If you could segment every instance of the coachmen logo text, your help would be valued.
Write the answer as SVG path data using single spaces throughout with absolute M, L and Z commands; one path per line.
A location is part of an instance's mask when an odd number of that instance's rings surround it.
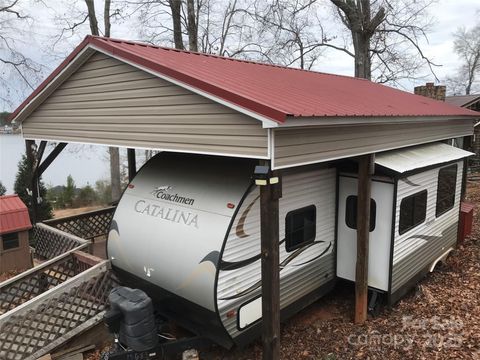
M 156 204 L 151 204 L 144 200 L 138 200 L 135 204 L 134 208 L 136 212 L 158 218 L 175 223 L 191 226 L 198 228 L 198 215 L 189 211 L 185 211 L 168 207 L 164 207 Z M 150 193 L 156 197 L 156 198 L 176 203 L 188 205 L 193 205 L 195 200 L 190 198 L 184 197 L 177 194 L 170 194 L 167 192 L 174 187 L 168 186 L 162 186 L 156 188 Z
M 193 205 L 195 200 L 193 199 L 178 195 L 177 193 L 173 194 L 169 194 L 168 191 L 174 188 L 171 186 L 161 186 L 156 188 L 150 193 L 153 195 L 157 198 L 164 200 L 173 202 L 177 203 L 181 203 L 187 205 Z

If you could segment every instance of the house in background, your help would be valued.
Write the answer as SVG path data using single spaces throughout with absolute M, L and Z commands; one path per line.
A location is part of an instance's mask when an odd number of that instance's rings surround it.
M 8 195 L 4 196 L 0 196 L 0 274 L 12 270 L 24 270 L 32 267 L 32 263 L 29 244 L 29 235 L 28 231 L 32 228 L 27 207 L 17 195 Z
M 480 112 L 480 94 L 476 94 L 472 95 L 452 96 L 448 96 L 445 98 L 445 102 L 462 107 L 467 108 L 471 110 Z M 480 122 L 475 125 L 473 141 L 472 143 L 473 149 L 477 156 L 477 158 L 480 158 Z

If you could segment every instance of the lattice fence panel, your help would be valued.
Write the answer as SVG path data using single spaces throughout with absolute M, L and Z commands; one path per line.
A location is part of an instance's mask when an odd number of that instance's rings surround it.
M 106 270 L 93 277 L 88 278 L 71 288 L 41 302 L 34 308 L 17 315 L 12 316 L 6 321 L 0 323 L 0 359 L 13 360 L 28 359 L 32 356 L 36 357 L 55 342 L 64 339 L 74 336 L 82 325 L 91 320 L 105 310 L 109 291 L 117 284 L 110 271 Z
M 63 231 L 88 240 L 94 239 L 94 238 L 107 235 L 114 214 L 115 206 L 78 215 L 45 221 L 45 224 L 56 228 Z
M 52 259 L 87 242 L 80 239 L 77 239 L 64 232 L 59 231 L 49 226 L 42 224 L 34 225 L 33 232 L 33 236 L 35 243 L 35 251 L 34 256 L 39 260 L 47 260 Z
M 85 270 L 88 265 L 79 262 L 72 254 L 68 255 L 46 266 L 40 266 L 37 271 L 32 272 L 12 282 L 0 287 L 0 315 L 7 312 L 52 288 L 62 283 Z

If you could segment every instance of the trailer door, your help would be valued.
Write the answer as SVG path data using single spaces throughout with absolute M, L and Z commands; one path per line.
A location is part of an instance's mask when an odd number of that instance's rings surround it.
M 372 180 L 371 211 L 368 274 L 368 286 L 379 290 L 388 291 L 392 219 L 393 205 L 393 183 Z M 356 245 L 357 241 L 356 229 L 357 213 L 357 178 L 341 175 L 339 179 L 338 218 L 337 266 L 337 277 L 348 280 L 355 281 L 355 276 L 357 249 Z

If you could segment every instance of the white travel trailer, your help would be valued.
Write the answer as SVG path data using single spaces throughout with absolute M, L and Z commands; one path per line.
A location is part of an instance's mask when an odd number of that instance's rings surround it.
M 434 268 L 438 261 L 445 258 L 455 245 L 457 237 L 464 159 L 473 154 L 443 143 L 434 143 L 425 145 L 377 154 L 376 159 L 376 175 L 372 180 L 371 203 L 368 286 L 373 290 L 387 295 L 389 304 L 393 304 L 417 283 L 419 279 Z M 355 281 L 356 237 L 356 211 L 357 177 L 351 173 L 339 173 L 337 269 L 337 277 Z
M 252 175 L 257 162 L 245 159 L 169 153 L 161 153 L 152 159 L 141 169 L 125 191 L 116 209 L 108 241 L 108 254 L 114 268 L 124 284 L 144 290 L 154 299 L 160 312 L 198 334 L 209 338 L 226 347 L 236 344 L 243 344 L 260 334 L 261 301 L 260 209 L 259 188 L 253 184 Z M 283 192 L 279 207 L 280 221 L 280 279 L 282 318 L 287 317 L 317 299 L 331 289 L 335 281 L 335 253 L 336 169 L 318 165 L 302 167 L 285 171 L 282 176 Z
M 259 334 L 261 314 L 261 269 L 259 188 L 253 184 L 252 176 L 256 162 L 244 159 L 169 153 L 165 152 L 154 157 L 141 169 L 125 191 L 116 209 L 108 241 L 108 255 L 115 270 L 124 284 L 144 290 L 154 299 L 160 312 L 198 334 L 227 347 L 244 344 Z M 453 248 L 456 240 L 464 157 L 471 154 L 441 142 L 377 154 L 376 159 L 377 171 L 372 184 L 372 205 L 369 265 L 369 288 L 386 293 L 390 302 L 394 302 Z M 280 232 L 280 299 L 283 319 L 319 298 L 332 288 L 337 277 L 354 281 L 356 253 L 356 208 L 357 180 L 355 175 L 337 171 L 336 167 L 315 164 L 282 171 L 283 194 L 279 204 Z

